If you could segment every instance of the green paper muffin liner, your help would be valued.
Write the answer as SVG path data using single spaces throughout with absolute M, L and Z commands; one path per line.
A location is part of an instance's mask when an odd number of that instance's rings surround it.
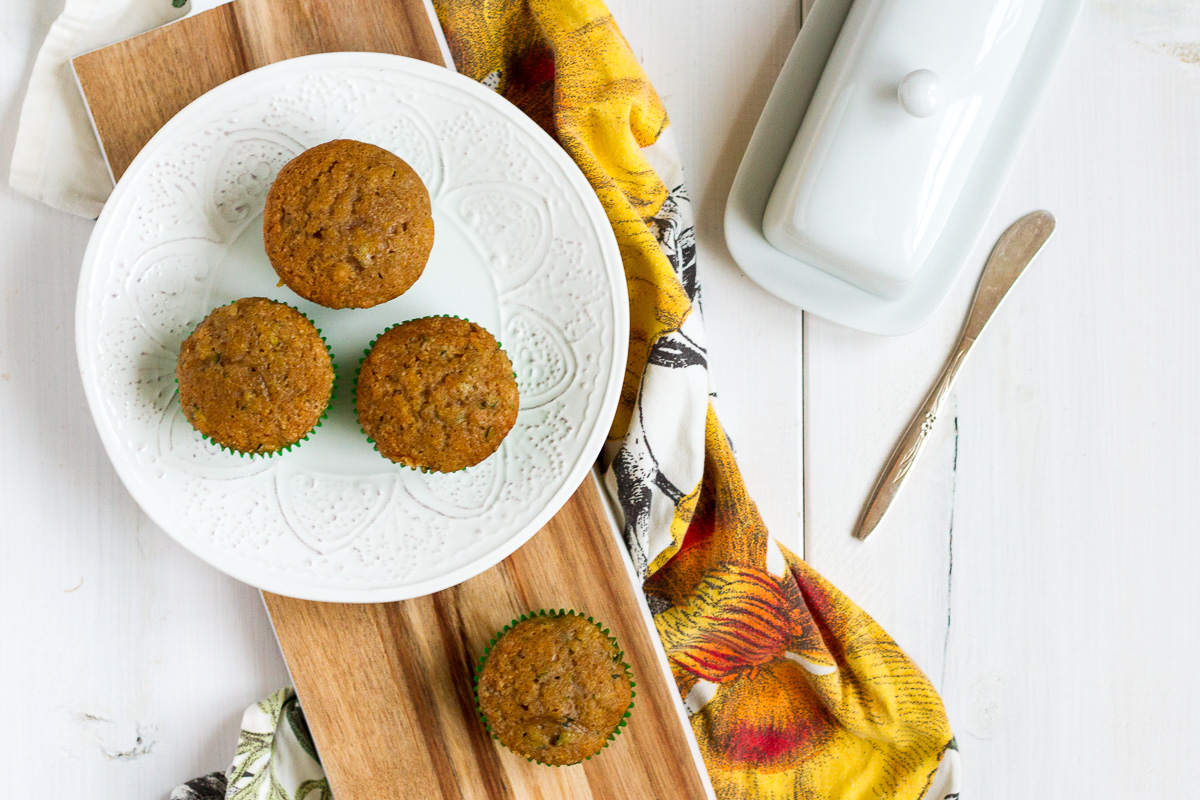
M 478 661 L 473 675 L 472 688 L 476 712 L 488 733 L 498 742 L 507 749 L 530 762 L 552 767 L 574 766 L 584 762 L 573 762 L 569 764 L 549 764 L 517 752 L 501 741 L 492 730 L 479 702 L 479 681 L 485 663 L 492 649 L 503 636 L 522 622 L 541 616 L 551 617 L 570 616 L 583 617 L 609 639 L 616 651 L 616 657 L 628 678 L 631 689 L 630 703 L 617 726 L 607 738 L 601 750 L 582 760 L 587 761 L 597 756 L 612 743 L 626 727 L 635 704 L 636 692 L 631 667 L 623 660 L 624 654 L 617 640 L 609 631 L 591 617 L 574 610 L 558 609 L 540 609 L 535 612 L 523 614 L 493 634 Z
M 244 458 L 269 458 L 292 451 L 310 438 L 317 429 L 321 427 L 337 397 L 339 378 L 338 367 L 331 348 L 320 329 L 304 312 L 292 305 L 281 301 L 273 300 L 271 301 L 288 307 L 300 314 L 316 331 L 328 353 L 333 374 L 330 396 L 325 409 L 315 425 L 297 441 L 277 450 L 265 452 L 249 452 L 241 451 L 218 442 L 207 434 L 200 432 L 201 437 L 210 445 L 231 454 Z M 236 300 L 221 306 L 214 307 L 204 319 L 217 309 L 233 304 Z M 178 395 L 178 376 L 175 380 Z
M 357 386 L 363 363 L 381 337 L 392 329 L 414 321 L 439 317 L 444 318 L 453 318 L 468 322 L 474 322 L 466 317 L 447 314 L 440 314 L 414 318 L 395 323 L 379 332 L 363 351 L 363 355 L 359 360 L 354 375 L 354 385 L 351 393 L 352 403 L 352 408 L 356 420 L 358 420 L 357 399 Z M 471 467 L 465 467 L 449 472 L 423 467 L 414 467 L 388 459 L 380 453 L 380 457 L 403 468 L 423 473 L 452 474 L 464 471 Z M 375 450 L 379 454 L 378 444 L 362 427 L 360 421 L 360 431 Z M 508 357 L 508 353 L 504 349 L 501 342 L 497 339 L 497 347 Z M 517 378 L 514 370 L 513 379 Z

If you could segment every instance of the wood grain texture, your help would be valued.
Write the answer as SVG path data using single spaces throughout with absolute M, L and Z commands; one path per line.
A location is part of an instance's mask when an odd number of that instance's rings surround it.
M 151 136 L 180 109 L 210 89 L 249 70 L 284 59 L 323 52 L 366 51 L 397 53 L 442 65 L 442 56 L 422 3 L 417 0 L 380 2 L 373 0 L 239 0 L 142 35 L 78 57 L 72 61 L 113 174 L 118 179 Z
M 339 800 L 448 797 L 581 798 L 696 798 L 707 794 L 660 646 L 650 637 L 649 618 L 593 480 L 590 475 L 555 518 L 519 551 L 493 569 L 457 587 L 418 600 L 376 605 L 315 603 L 264 593 L 264 598 L 327 773 Z M 233 3 L 76 59 L 75 68 L 114 173 L 120 175 L 161 124 L 195 97 L 233 76 L 275 60 L 328 50 L 384 50 L 443 63 L 421 0 L 383 4 L 318 0 L 239 0 Z M 556 769 L 530 764 L 492 741 L 475 715 L 471 690 L 472 668 L 489 636 L 521 613 L 540 608 L 574 607 L 604 622 L 623 645 L 638 684 L 637 706 L 625 732 L 600 756 L 578 767 Z
M 376 800 L 380 798 L 574 798 L 603 800 L 704 797 L 705 790 L 693 763 L 651 635 L 645 625 L 593 479 L 588 477 L 573 498 L 531 542 L 493 569 L 455 587 L 421 599 L 391 604 L 318 604 L 264 594 L 281 642 L 288 642 L 288 661 L 322 757 L 331 765 L 332 787 L 339 800 Z M 493 742 L 476 717 L 471 687 L 474 667 L 490 636 L 521 613 L 541 608 L 572 608 L 584 611 L 608 626 L 625 651 L 637 683 L 635 707 L 626 730 L 599 756 L 577 767 L 555 769 L 529 763 Z

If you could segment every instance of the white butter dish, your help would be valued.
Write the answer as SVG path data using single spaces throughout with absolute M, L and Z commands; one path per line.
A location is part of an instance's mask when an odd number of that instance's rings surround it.
M 803 308 L 849 326 L 877 333 L 904 333 L 926 322 L 950 290 L 982 228 L 1012 164 L 1049 75 L 1060 55 L 1083 0 L 821 0 L 810 14 L 770 96 L 734 182 L 725 216 L 729 248 L 744 271 L 765 289 Z

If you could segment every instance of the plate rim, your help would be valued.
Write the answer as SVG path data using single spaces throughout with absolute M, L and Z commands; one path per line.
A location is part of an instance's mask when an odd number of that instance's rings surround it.
M 197 97 L 166 122 L 138 153 L 115 186 L 92 231 L 82 260 L 76 297 L 75 320 L 76 357 L 88 408 L 109 460 L 129 495 L 148 518 L 193 555 L 221 572 L 258 589 L 285 596 L 321 602 L 389 602 L 418 598 L 453 587 L 494 567 L 526 543 L 564 506 L 588 475 L 603 446 L 617 410 L 626 371 L 629 330 L 628 290 L 619 247 L 606 212 L 586 176 L 558 142 L 506 98 L 449 68 L 401 55 L 352 51 L 312 54 L 275 62 L 238 75 Z M 90 287 L 98 271 L 97 252 L 104 234 L 115 224 L 116 202 L 175 132 L 203 118 L 208 105 L 219 101 L 223 95 L 286 71 L 333 71 L 347 68 L 400 72 L 456 86 L 490 107 L 544 146 L 549 158 L 562 170 L 597 233 L 613 308 L 612 356 L 599 409 L 574 464 L 567 469 L 561 486 L 519 532 L 478 558 L 441 575 L 398 586 L 343 588 L 307 584 L 294 587 L 294 580 L 278 574 L 256 575 L 252 562 L 232 556 L 231 552 L 179 536 L 142 502 L 143 491 L 128 464 L 116 456 L 124 451 L 103 412 L 95 365 L 87 351 L 86 324 L 92 298 Z

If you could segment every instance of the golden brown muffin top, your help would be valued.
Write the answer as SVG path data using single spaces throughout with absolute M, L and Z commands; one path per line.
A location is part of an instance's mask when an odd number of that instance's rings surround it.
M 292 307 L 261 297 L 244 298 L 213 310 L 182 344 L 176 368 L 180 401 L 186 418 L 197 430 L 230 449 L 245 453 L 271 453 L 303 439 L 321 419 L 331 399 L 334 371 L 327 348 L 311 321 Z
M 613 641 L 593 623 L 578 615 L 535 616 L 517 624 L 497 641 L 486 658 L 478 678 L 477 690 L 480 707 L 493 734 L 510 750 L 545 764 L 558 765 L 575 764 L 599 752 L 619 725 L 633 700 L 630 676 Z
M 393 327 L 380 336 L 363 361 L 356 389 L 357 414 L 362 427 L 384 457 L 411 467 L 450 472 L 477 464 L 496 450 L 515 422 L 520 402 L 511 362 L 489 331 L 472 322 L 448 317 L 427 317 Z
M 331 308 L 365 308 L 394 299 L 408 290 L 423 272 L 433 243 L 434 229 L 428 191 L 413 169 L 397 156 L 377 146 L 352 140 L 334 140 L 307 150 L 284 165 L 269 191 L 264 212 L 264 245 L 269 258 L 280 279 L 301 297 Z

